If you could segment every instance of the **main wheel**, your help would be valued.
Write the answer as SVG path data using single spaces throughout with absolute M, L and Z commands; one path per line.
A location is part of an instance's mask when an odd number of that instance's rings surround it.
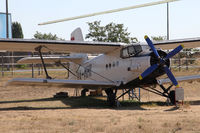
M 170 102 L 174 105 L 175 105 L 175 101 L 176 103 L 175 98 L 175 91 L 173 89 L 171 92 L 170 90 L 169 96 Z
M 81 92 L 81 96 L 84 97 L 86 96 L 86 92 L 90 91 L 87 89 L 83 89 Z
M 107 95 L 107 101 L 110 105 L 112 107 L 116 105 L 116 94 L 112 92 L 114 91 L 111 89 L 106 89 L 105 91 Z

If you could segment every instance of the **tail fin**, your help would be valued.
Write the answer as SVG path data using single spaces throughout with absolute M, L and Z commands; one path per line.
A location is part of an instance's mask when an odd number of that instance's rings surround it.
M 84 41 L 83 36 L 81 29 L 81 27 L 80 29 L 79 27 L 75 29 L 71 34 L 71 41 Z M 71 53 L 70 55 L 74 56 L 74 55 L 84 58 L 82 60 L 83 62 L 87 60 L 88 60 L 88 58 L 87 54 L 81 53 Z
M 71 34 L 71 41 L 84 41 L 81 29 L 80 28 L 76 28 Z M 81 53 L 70 53 L 70 57 L 71 56 L 81 57 L 82 58 L 82 62 L 80 63 L 84 63 L 87 59 L 88 61 L 88 57 L 87 54 Z M 76 64 L 72 62 L 71 61 L 69 67 L 71 71 L 75 74 L 77 74 L 77 70 L 79 69 L 79 64 Z M 77 79 L 77 77 L 70 73 L 69 74 L 69 79 L 73 79 L 73 80 Z
M 71 34 L 71 38 L 72 42 L 73 40 L 80 41 L 84 41 L 83 36 L 81 29 L 81 27 L 80 29 L 79 27 L 75 29 Z

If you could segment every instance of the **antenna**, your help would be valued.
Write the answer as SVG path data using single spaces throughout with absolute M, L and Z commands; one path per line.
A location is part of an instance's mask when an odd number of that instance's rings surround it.
M 89 17 L 94 16 L 106 14 L 117 12 L 128 10 L 133 9 L 144 7 L 146 7 L 160 4 L 172 2 L 176 1 L 180 1 L 178 0 L 164 0 L 160 1 L 154 2 L 142 4 L 140 5 L 136 5 L 122 8 L 114 9 L 105 11 L 99 12 L 88 14 L 78 16 L 72 17 L 61 19 L 50 21 L 42 23 L 37 24 L 39 25 L 44 25 L 56 23 L 67 21 L 78 19 Z

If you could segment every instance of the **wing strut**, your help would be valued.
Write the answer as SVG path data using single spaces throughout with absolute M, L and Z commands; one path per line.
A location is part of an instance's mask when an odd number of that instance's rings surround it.
M 80 78 L 75 74 L 68 68 L 62 63 L 60 62 L 62 61 L 58 61 L 54 63 L 58 64 L 56 65 L 60 65 L 73 75 L 78 78 Z
M 41 59 L 44 70 L 46 75 L 46 79 L 51 79 L 53 78 L 49 76 L 47 71 L 46 66 L 44 62 L 44 61 L 41 50 L 43 46 L 39 45 L 41 46 L 36 47 L 35 50 L 38 51 Z

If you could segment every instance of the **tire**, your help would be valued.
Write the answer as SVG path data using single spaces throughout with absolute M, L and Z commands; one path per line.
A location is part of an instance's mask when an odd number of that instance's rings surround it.
M 83 89 L 81 92 L 81 96 L 84 97 L 86 96 L 86 92 L 90 91 L 87 89 Z
M 170 102 L 174 105 L 175 105 L 175 101 L 176 103 L 175 98 L 175 91 L 173 89 L 171 92 L 170 90 L 169 96 Z

